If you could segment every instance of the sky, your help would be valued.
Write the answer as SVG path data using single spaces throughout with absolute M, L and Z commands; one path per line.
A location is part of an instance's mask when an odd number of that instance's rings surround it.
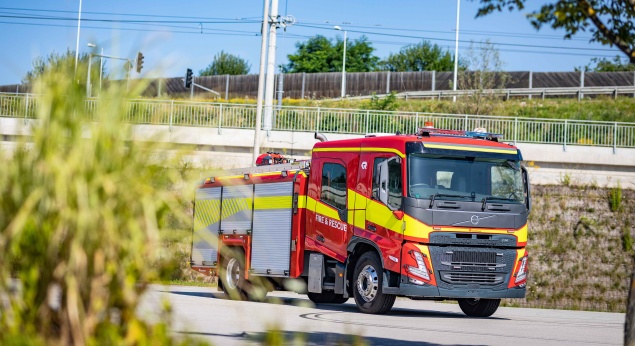
M 178 1 L 156 0 L 82 0 L 78 51 L 102 53 L 111 56 L 134 59 L 139 51 L 145 56 L 142 74 L 133 73 L 133 77 L 183 77 L 188 67 L 196 73 L 210 64 L 216 54 L 223 50 L 247 60 L 251 65 L 251 73 L 258 73 L 261 42 L 260 30 L 263 11 L 263 0 L 192 0 Z M 287 62 L 286 56 L 295 52 L 295 44 L 318 34 L 331 38 L 343 35 L 333 26 L 338 26 L 347 31 L 347 39 L 356 39 L 365 34 L 381 59 L 405 46 L 427 40 L 454 53 L 457 0 L 319 0 L 279 0 L 279 14 L 294 16 L 296 24 L 278 32 L 276 66 Z M 503 12 L 476 19 L 478 1 L 460 0 L 459 59 L 472 42 L 491 41 L 499 51 L 506 71 L 571 71 L 576 67 L 587 65 L 593 57 L 610 58 L 622 54 L 618 49 L 589 42 L 590 34 L 581 32 L 571 40 L 563 40 L 564 32 L 545 27 L 538 31 L 531 26 L 525 15 L 548 0 L 531 0 L 524 12 Z M 68 49 L 75 50 L 78 34 L 78 16 L 80 0 L 0 0 L 0 85 L 19 83 L 30 69 L 35 58 Z M 115 76 L 122 67 L 122 61 L 108 60 L 105 67 Z M 96 44 L 95 48 L 88 47 L 88 43 Z

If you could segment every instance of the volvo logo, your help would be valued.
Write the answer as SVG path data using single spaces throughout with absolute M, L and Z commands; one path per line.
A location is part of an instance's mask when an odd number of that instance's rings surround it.
M 470 221 L 473 225 L 477 225 L 478 224 L 480 220 L 478 215 L 473 215 L 472 217 L 471 215 Z
M 453 226 L 464 225 L 468 223 L 470 223 L 475 226 L 479 224 L 482 220 L 490 219 L 491 218 L 496 217 L 496 215 L 485 215 L 487 216 L 472 215 L 468 220 L 457 222 L 452 224 Z

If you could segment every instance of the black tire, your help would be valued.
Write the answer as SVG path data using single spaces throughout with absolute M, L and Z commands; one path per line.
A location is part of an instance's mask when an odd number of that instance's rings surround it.
M 318 293 L 308 292 L 307 294 L 310 300 L 316 304 L 342 304 L 349 300 L 341 294 L 335 294 L 334 291 L 323 291 L 322 293 Z
M 383 294 L 382 290 L 383 270 L 381 263 L 378 256 L 375 252 L 366 252 L 360 257 L 355 266 L 353 282 L 355 284 L 352 288 L 354 297 L 359 310 L 364 313 L 373 314 L 384 314 L 391 310 L 396 298 L 396 295 Z
M 234 248 L 230 248 L 223 252 L 222 260 L 222 264 L 219 271 L 219 279 L 221 280 L 224 293 L 231 299 L 236 300 L 247 300 L 248 296 L 245 290 L 247 283 L 244 277 L 244 265 L 245 261 L 243 252 Z
M 463 299 L 458 299 L 458 303 L 461 309 L 467 316 L 472 317 L 488 317 L 495 313 L 499 306 L 501 299 L 481 299 L 465 298 Z

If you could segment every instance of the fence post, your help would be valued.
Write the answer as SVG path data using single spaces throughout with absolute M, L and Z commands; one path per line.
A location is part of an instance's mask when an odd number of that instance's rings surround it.
M 173 122 L 174 104 L 174 100 L 171 100 L 170 110 L 169 123 L 169 130 L 171 133 L 172 129 Z
M 316 132 L 319 132 L 320 128 L 320 115 L 321 115 L 320 111 L 320 107 L 317 107 L 317 119 L 316 128 Z
M 366 111 L 365 127 L 366 128 L 365 131 L 366 134 L 370 133 L 369 132 L 369 112 L 371 111 L 367 110 Z
M 580 79 L 580 89 L 584 88 L 584 83 L 585 73 L 582 69 Z M 583 96 L 581 89 L 578 95 L 578 100 L 582 99 L 583 97 Z
M 226 76 L 226 80 L 225 97 L 226 102 L 228 99 L 229 81 L 230 76 L 228 73 Z
M 302 84 L 301 95 L 301 99 L 304 99 L 305 95 L 305 78 L 306 74 L 304 71 L 302 74 Z
M 436 71 L 432 71 L 432 78 L 431 91 L 435 91 L 436 89 Z
M 566 151 L 567 142 L 568 128 L 568 123 L 566 119 L 565 118 L 564 125 L 564 136 L 563 151 L 567 152 Z
M 221 130 L 222 123 L 223 117 L 223 105 L 224 104 L 220 103 L 220 108 L 218 124 L 218 134 L 220 135 L 222 131 Z
M 25 105 L 24 124 L 28 123 L 27 122 L 27 118 L 29 110 L 29 94 L 27 94 L 25 100 L 26 104 Z
M 464 131 L 468 131 L 468 116 L 469 115 L 465 114 L 464 119 Z
M 532 89 L 533 85 L 533 72 L 531 71 L 529 71 L 529 75 L 528 88 L 531 89 Z M 530 94 L 528 95 L 528 99 L 532 99 L 531 91 L 530 89 Z
M 415 131 L 418 131 L 419 125 L 419 112 L 416 112 L 415 115 Z
M 518 139 L 518 119 L 516 116 L 514 119 L 514 143 L 516 146 Z
M 616 154 L 617 138 L 617 122 L 614 122 L 614 126 L 613 141 L 613 154 Z
M 389 71 L 387 71 L 386 92 L 386 94 L 389 94 L 390 92 L 390 78 L 391 72 Z

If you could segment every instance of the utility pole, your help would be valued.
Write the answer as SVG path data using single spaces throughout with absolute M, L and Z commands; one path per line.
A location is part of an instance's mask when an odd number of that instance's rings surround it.
M 457 89 L 457 85 L 458 63 L 458 54 L 459 32 L 459 26 L 460 4 L 460 0 L 457 0 L 456 26 L 455 47 L 454 67 L 453 86 L 453 90 L 456 91 Z M 456 95 L 454 95 L 453 98 L 453 102 L 456 102 Z
M 269 131 L 272 129 L 272 118 L 274 90 L 275 66 L 276 44 L 276 36 L 278 21 L 278 0 L 271 0 L 271 9 L 269 17 L 271 17 L 269 29 L 269 41 L 267 63 L 265 95 L 265 103 L 264 130 Z
M 269 20 L 269 0 L 264 0 L 263 18 L 261 34 L 262 39 L 261 42 L 261 49 L 258 84 L 257 102 L 256 113 L 255 130 L 253 152 L 253 159 L 252 161 L 255 165 L 256 160 L 259 155 L 260 147 L 260 135 L 262 123 L 262 116 L 263 104 L 262 106 L 264 92 L 265 76 L 264 74 L 266 61 L 267 33 L 267 27 Z

